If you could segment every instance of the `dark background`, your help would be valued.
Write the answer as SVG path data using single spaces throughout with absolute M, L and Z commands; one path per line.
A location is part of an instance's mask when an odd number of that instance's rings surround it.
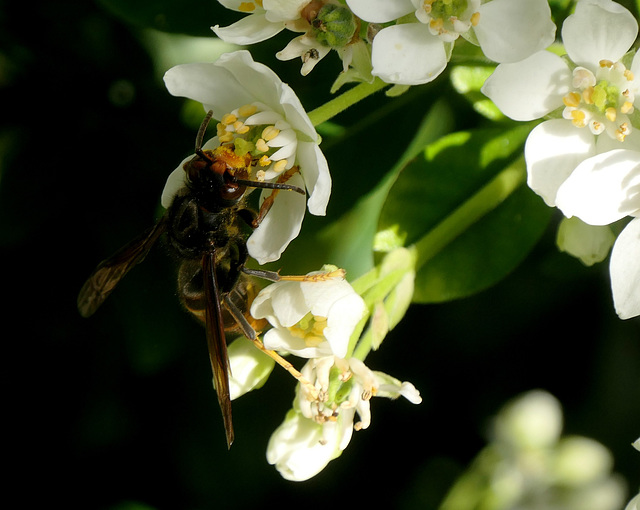
M 126 279 L 101 310 L 88 321 L 78 316 L 74 300 L 84 280 L 97 263 L 154 222 L 165 177 L 192 149 L 196 129 L 182 121 L 182 101 L 168 95 L 137 27 L 96 2 L 0 2 L 0 100 L 0 241 L 4 272 L 4 374 L 7 483 L 25 505 L 55 502 L 65 508 L 107 509 L 133 500 L 160 509 L 254 508 L 265 505 L 361 506 L 368 497 L 393 508 L 435 508 L 452 481 L 485 444 L 487 421 L 506 400 L 532 388 L 544 388 L 565 405 L 565 433 L 588 435 L 614 451 L 617 469 L 637 488 L 640 456 L 629 444 L 640 434 L 640 318 L 622 322 L 613 314 L 606 263 L 588 269 L 554 248 L 555 223 L 521 266 L 502 283 L 471 298 L 442 305 L 416 306 L 367 362 L 372 367 L 413 382 L 425 397 L 421 406 L 375 398 L 371 428 L 355 434 L 346 452 L 313 480 L 302 483 L 285 482 L 264 457 L 268 438 L 291 405 L 294 387 L 287 374 L 276 370 L 265 388 L 234 402 L 236 442 L 228 453 L 210 373 L 203 330 L 178 306 L 171 260 L 158 248 Z M 328 219 L 306 218 L 304 229 L 312 232 L 347 210 L 401 154 L 408 137 L 382 143 L 374 154 L 353 149 L 394 118 L 405 118 L 407 132 L 421 120 L 413 115 L 417 104 L 422 112 L 447 85 L 444 76 L 440 84 L 415 88 L 397 100 L 369 99 L 335 120 L 344 125 L 374 110 L 380 112 L 366 132 L 353 131 L 347 147 L 336 142 L 325 147 L 335 184 Z M 299 76 L 299 62 L 280 63 L 273 56 L 292 36 L 285 34 L 251 49 L 255 59 L 269 65 L 295 89 L 308 111 L 328 100 L 331 80 L 341 65 L 334 54 L 326 58 L 306 81 Z M 211 24 L 225 25 L 238 18 L 212 0 L 207 7 L 193 7 L 194 18 L 204 20 L 203 36 Z M 482 122 L 462 100 L 452 99 L 459 130 Z M 157 26 L 167 28 L 169 17 L 157 17 Z

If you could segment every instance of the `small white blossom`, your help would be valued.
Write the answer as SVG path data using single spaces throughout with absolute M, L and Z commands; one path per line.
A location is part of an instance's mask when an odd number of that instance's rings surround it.
M 309 196 L 307 206 L 311 214 L 324 216 L 331 189 L 331 181 L 327 162 L 318 145 L 318 136 L 302 105 L 292 89 L 267 67 L 254 61 L 246 50 L 222 55 L 215 63 L 198 63 L 178 65 L 168 70 L 163 79 L 171 95 L 186 97 L 203 103 L 205 111 L 212 110 L 214 118 L 219 120 L 218 135 L 205 144 L 205 149 L 212 149 L 222 144 L 252 136 L 255 141 L 255 152 L 263 155 L 250 170 L 260 169 L 260 175 L 252 175 L 252 179 L 274 181 L 284 172 L 297 165 L 300 169 L 285 182 L 307 189 Z M 261 264 L 278 259 L 286 247 L 299 233 L 304 216 L 305 198 L 296 192 L 281 192 L 266 216 L 247 241 L 248 253 Z M 186 185 L 186 175 L 182 167 L 186 159 L 169 177 L 162 196 L 162 206 L 168 207 L 179 189 Z M 270 195 L 272 190 L 262 190 L 261 200 Z
M 402 395 L 413 404 L 421 403 L 420 394 L 411 383 L 400 381 L 384 373 L 372 371 L 360 360 L 353 358 L 347 360 L 334 356 L 310 359 L 300 372 L 318 391 L 312 396 L 305 385 L 298 385 L 297 393 L 293 408 L 272 436 L 267 451 L 267 460 L 275 466 L 284 478 L 297 481 L 305 480 L 317 474 L 332 460 L 338 457 L 348 445 L 354 430 L 366 429 L 371 422 L 370 399 L 376 395 L 394 399 Z
M 257 319 L 266 318 L 273 328 L 265 333 L 263 341 L 266 348 L 272 350 L 282 350 L 306 358 L 312 358 L 334 354 L 341 357 L 346 355 L 350 337 L 365 311 L 365 305 L 363 300 L 344 279 L 340 271 L 340 275 L 317 281 L 280 281 L 265 287 L 254 300 L 251 309 L 251 315 Z M 308 275 L 322 274 L 319 270 Z
M 226 42 L 242 45 L 248 45 L 263 41 L 286 29 L 303 34 L 295 38 L 281 51 L 275 55 L 280 60 L 289 60 L 300 57 L 303 62 L 301 74 L 306 76 L 331 49 L 336 49 L 344 64 L 345 70 L 349 66 L 352 56 L 350 46 L 358 26 L 350 11 L 334 1 L 288 0 L 219 0 L 221 4 L 228 8 L 248 15 L 227 27 L 213 26 L 212 29 L 218 37 Z M 327 10 L 338 10 L 339 12 L 327 17 Z
M 477 0 L 346 0 L 349 7 L 363 20 L 375 23 L 387 23 L 402 18 L 401 23 L 385 27 L 375 35 L 372 45 L 373 74 L 390 83 L 414 85 L 430 82 L 444 70 L 451 55 L 453 42 L 460 36 L 479 46 L 487 57 L 497 62 L 513 62 L 521 60 L 538 51 L 547 47 L 555 40 L 555 26 L 551 19 L 550 9 L 547 0 L 495 0 L 488 2 Z

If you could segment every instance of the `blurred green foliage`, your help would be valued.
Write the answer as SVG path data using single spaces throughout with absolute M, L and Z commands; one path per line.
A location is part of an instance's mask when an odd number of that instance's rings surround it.
M 485 444 L 485 423 L 508 398 L 531 388 L 542 387 L 558 397 L 565 409 L 565 430 L 595 438 L 614 452 L 617 470 L 637 486 L 638 454 L 629 444 L 637 438 L 640 412 L 640 319 L 621 322 L 612 310 L 606 263 L 587 268 L 555 249 L 556 220 L 537 197 L 523 186 L 493 213 L 505 215 L 507 237 L 493 230 L 491 215 L 479 223 L 472 243 L 502 241 L 500 255 L 509 252 L 509 263 L 494 259 L 495 248 L 471 253 L 472 261 L 454 258 L 455 246 L 431 262 L 457 274 L 458 297 L 485 288 L 473 296 L 437 305 L 414 305 L 367 364 L 413 382 L 425 398 L 420 407 L 378 399 L 373 406 L 373 425 L 356 434 L 346 453 L 313 480 L 300 484 L 285 483 L 264 458 L 267 440 L 290 406 L 294 387 L 288 375 L 276 370 L 264 388 L 233 403 L 237 442 L 228 453 L 213 388 L 203 331 L 177 304 L 173 263 L 159 247 L 123 283 L 94 318 L 81 320 L 74 307 L 77 291 L 96 264 L 151 224 L 157 216 L 159 197 L 167 175 L 192 149 L 196 130 L 181 100 L 167 95 L 160 76 L 181 55 L 166 56 L 171 40 L 151 29 L 208 37 L 197 49 L 198 59 L 221 52 L 208 26 L 228 24 L 239 17 L 214 2 L 73 2 L 69 0 L 0 3 L 0 90 L 4 115 L 0 119 L 0 244 L 7 274 L 5 296 L 8 417 L 9 489 L 19 489 L 21 501 L 32 505 L 55 502 L 67 508 L 178 508 L 193 509 L 322 504 L 361 505 L 363 496 L 373 495 L 381 506 L 396 508 L 435 508 L 456 476 Z M 441 163 L 427 167 L 422 149 L 448 133 L 471 132 L 478 138 L 491 123 L 451 89 L 447 72 L 435 82 L 390 99 L 380 92 L 333 119 L 331 128 L 321 132 L 334 183 L 327 218 L 306 217 L 302 234 L 277 265 L 290 273 L 306 272 L 328 262 L 348 266 L 350 278 L 360 275 L 376 261 L 367 244 L 375 236 L 379 211 L 384 225 L 393 206 L 414 192 L 429 206 L 450 195 L 437 189 L 464 177 L 464 168 L 483 170 L 471 154 L 438 152 L 430 156 Z M 288 32 L 250 48 L 255 60 L 267 64 L 292 86 L 309 111 L 331 98 L 329 90 L 342 63 L 329 54 L 306 79 L 299 75 L 299 62 L 278 62 L 273 55 L 291 39 Z M 412 190 L 402 185 L 414 172 L 455 172 L 450 183 L 435 175 Z M 505 267 L 500 282 L 482 277 Z M 400 207 L 399 217 L 411 220 L 418 213 Z M 504 157 L 511 162 L 522 137 Z M 515 127 L 504 120 L 505 133 Z

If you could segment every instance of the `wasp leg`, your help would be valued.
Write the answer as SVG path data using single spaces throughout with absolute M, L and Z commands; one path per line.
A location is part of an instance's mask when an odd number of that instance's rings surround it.
M 276 197 L 280 190 L 275 188 L 272 193 L 264 200 L 260 208 L 259 212 L 257 216 L 253 221 L 251 225 L 254 229 L 258 227 L 264 218 L 271 208 L 273 204 Z M 295 173 L 299 172 L 299 167 L 296 165 L 281 174 L 276 182 L 279 183 L 284 183 L 290 179 Z
M 229 298 L 226 294 L 223 299 L 225 305 L 231 314 L 241 327 L 245 335 L 258 349 L 271 358 L 293 376 L 305 389 L 311 400 L 318 400 L 319 396 L 319 392 L 317 388 L 300 373 L 295 367 L 276 352 L 272 350 L 266 349 L 264 345 L 257 335 L 255 331 L 248 322 L 238 307 Z
M 344 278 L 346 271 L 341 268 L 331 271 L 308 275 L 280 275 L 279 272 L 257 269 L 248 268 L 243 266 L 240 270 L 246 274 L 268 280 L 273 282 L 284 281 L 311 282 L 315 282 L 326 281 L 335 278 Z

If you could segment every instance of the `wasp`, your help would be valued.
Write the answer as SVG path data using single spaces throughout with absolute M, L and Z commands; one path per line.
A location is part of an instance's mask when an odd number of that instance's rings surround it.
M 237 155 L 232 142 L 225 143 L 212 150 L 202 150 L 204 135 L 214 112 L 209 111 L 203 121 L 196 137 L 195 155 L 183 165 L 187 183 L 176 195 L 172 203 L 158 222 L 97 266 L 80 290 L 77 303 L 80 314 L 87 318 L 95 312 L 129 271 L 144 259 L 159 239 L 165 234 L 169 249 L 178 259 L 178 292 L 182 306 L 205 326 L 209 354 L 218 401 L 222 412 L 228 448 L 232 444 L 234 437 L 229 390 L 229 362 L 225 332 L 242 333 L 297 378 L 302 378 L 291 364 L 272 351 L 267 351 L 257 337 L 257 332 L 264 325 L 251 317 L 248 311 L 257 291 L 250 276 L 257 276 L 274 282 L 286 277 L 274 272 L 246 268 L 245 264 L 249 256 L 246 244 L 247 235 L 257 227 L 270 208 L 277 193 L 282 190 L 306 194 L 302 188 L 281 182 L 288 178 L 285 174 L 275 183 L 250 180 L 251 168 L 255 163 L 250 153 Z M 248 206 L 246 199 L 250 191 L 255 188 L 273 189 L 272 195 L 265 199 L 258 212 Z

